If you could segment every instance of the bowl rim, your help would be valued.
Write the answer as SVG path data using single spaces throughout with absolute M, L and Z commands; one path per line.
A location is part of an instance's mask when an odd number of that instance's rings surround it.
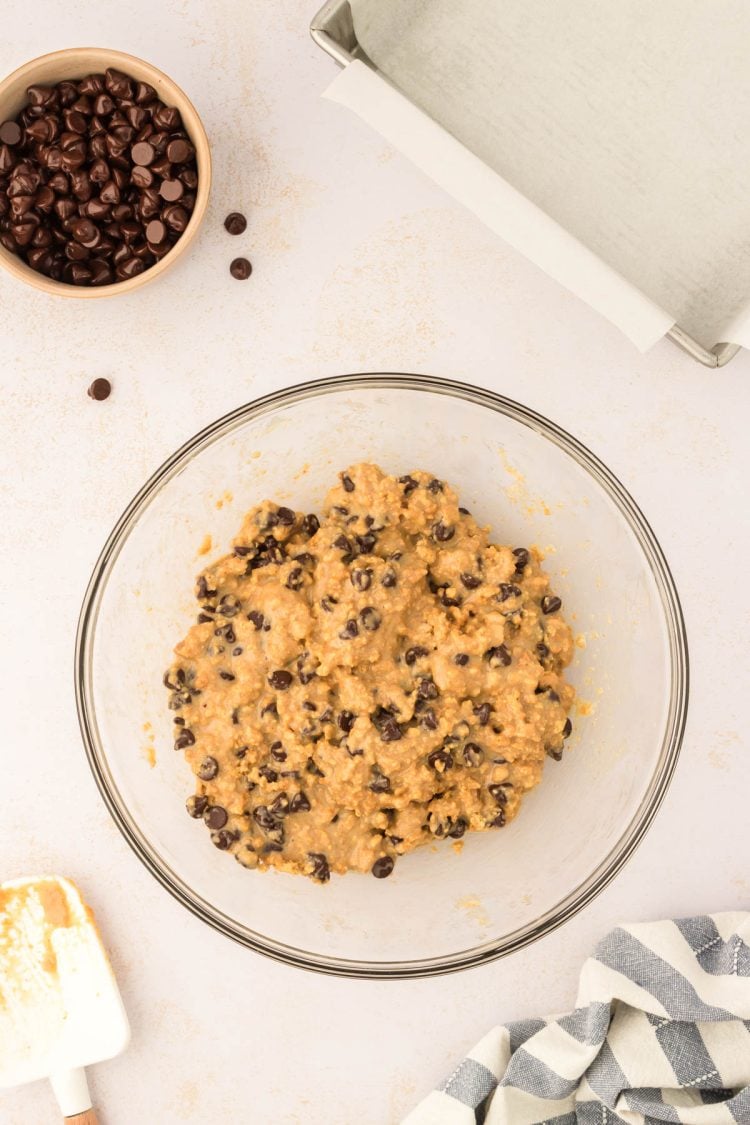
M 113 528 L 96 563 L 82 603 L 75 644 L 75 692 L 79 723 L 89 764 L 105 804 L 129 846 L 158 881 L 192 913 L 234 941 L 283 963 L 329 975 L 368 979 L 406 979 L 440 975 L 477 967 L 512 953 L 553 932 L 592 902 L 624 867 L 644 837 L 664 799 L 677 764 L 686 723 L 689 691 L 689 658 L 686 629 L 678 593 L 667 561 L 648 521 L 617 477 L 581 442 L 537 412 L 491 390 L 440 377 L 412 374 L 366 372 L 318 379 L 271 392 L 220 417 L 182 444 L 151 476 L 132 499 Z M 621 513 L 638 542 L 650 568 L 660 596 L 668 634 L 671 675 L 669 705 L 659 758 L 640 804 L 612 849 L 586 879 L 540 917 L 503 937 L 450 955 L 405 961 L 368 962 L 302 951 L 244 928 L 197 895 L 159 858 L 129 814 L 109 773 L 96 722 L 92 688 L 93 642 L 99 606 L 110 574 L 132 526 L 154 494 L 178 472 L 183 464 L 248 420 L 258 418 L 282 406 L 333 393 L 361 388 L 394 388 L 455 397 L 494 410 L 535 431 L 573 458 L 604 490 Z
M 92 72 L 102 67 L 114 66 L 135 78 L 129 67 L 135 66 L 149 76 L 145 80 L 157 85 L 163 84 L 181 112 L 185 111 L 193 119 L 190 125 L 185 124 L 195 148 L 199 171 L 195 205 L 186 229 L 170 251 L 153 266 L 133 278 L 103 286 L 84 287 L 56 281 L 34 270 L 17 255 L 0 246 L 0 264 L 15 278 L 48 295 L 68 298 L 101 299 L 129 293 L 154 280 L 173 267 L 194 240 L 203 222 L 209 201 L 212 179 L 212 165 L 209 141 L 203 122 L 192 101 L 176 81 L 155 65 L 135 55 L 105 47 L 72 47 L 45 53 L 22 64 L 0 80 L 0 102 L 10 86 L 20 81 L 32 83 L 41 65 L 53 62 L 63 64 L 80 56 L 91 61 Z

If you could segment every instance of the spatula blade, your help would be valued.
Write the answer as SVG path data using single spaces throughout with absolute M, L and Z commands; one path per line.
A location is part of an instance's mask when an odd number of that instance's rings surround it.
M 49 876 L 40 878 L 17 880 L 0 885 L 0 1087 L 14 1086 L 111 1058 L 124 1050 L 129 1038 L 129 1027 L 117 985 L 91 913 L 74 884 L 63 878 Z

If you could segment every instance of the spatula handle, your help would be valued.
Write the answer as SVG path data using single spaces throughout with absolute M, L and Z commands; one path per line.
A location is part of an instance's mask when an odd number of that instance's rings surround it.
M 94 1108 L 71 1117 L 65 1117 L 64 1122 L 68 1125 L 99 1125 L 97 1116 Z

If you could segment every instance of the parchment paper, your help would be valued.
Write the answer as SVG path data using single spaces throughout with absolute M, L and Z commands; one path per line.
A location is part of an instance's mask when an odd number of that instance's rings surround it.
M 742 0 L 452 0 L 351 0 L 357 38 L 377 75 L 358 62 L 338 76 L 327 96 L 350 106 L 510 242 L 611 319 L 643 349 L 676 322 L 708 348 L 723 340 L 750 346 L 750 3 Z

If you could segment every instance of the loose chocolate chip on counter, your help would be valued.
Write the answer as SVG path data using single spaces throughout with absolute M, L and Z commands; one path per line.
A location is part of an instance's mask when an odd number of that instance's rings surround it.
M 110 382 L 105 378 L 100 377 L 95 379 L 90 385 L 87 391 L 88 396 L 97 401 L 104 401 L 109 397 L 112 388 Z
M 196 820 L 203 816 L 208 804 L 208 799 L 202 795 L 191 795 L 186 802 L 186 808 L 189 815 Z
M 238 257 L 233 260 L 230 265 L 230 273 L 233 278 L 239 280 L 246 280 L 251 276 L 252 268 L 250 261 L 242 257 Z
M 277 690 L 286 690 L 291 686 L 293 678 L 291 673 L 285 670 L 275 670 L 268 679 L 271 686 Z
M 217 775 L 219 771 L 218 763 L 215 758 L 208 756 L 202 760 L 198 773 L 199 779 L 206 781 L 213 780 Z
M 224 221 L 225 228 L 230 235 L 240 235 L 246 230 L 247 224 L 245 216 L 238 212 L 232 212 L 227 215 Z
M 541 601 L 542 612 L 546 615 L 556 612 L 562 607 L 562 601 L 557 595 L 545 595 Z
M 222 806 L 217 805 L 207 806 L 203 814 L 204 821 L 209 828 L 213 830 L 219 830 L 225 826 L 228 820 L 228 815 L 226 811 Z
M 394 868 L 394 859 L 389 856 L 384 856 L 377 859 L 373 865 L 371 870 L 374 877 L 381 879 L 388 877 L 392 872 Z

